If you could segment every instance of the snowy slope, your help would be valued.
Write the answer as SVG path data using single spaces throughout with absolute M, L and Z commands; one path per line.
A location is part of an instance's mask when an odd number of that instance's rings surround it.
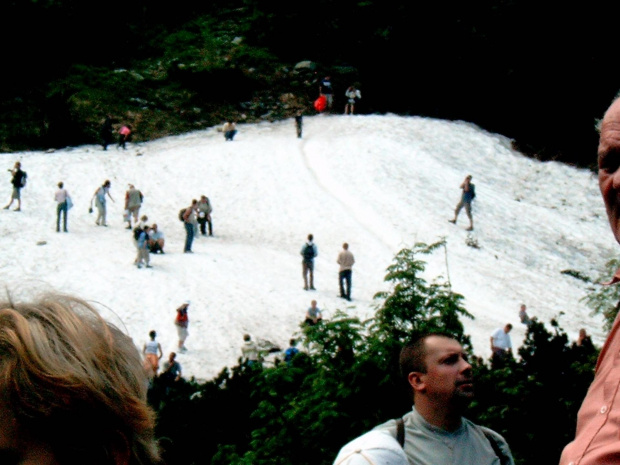
M 428 257 L 428 279 L 449 275 L 455 291 L 464 295 L 466 307 L 477 319 L 464 321 L 478 355 L 489 356 L 489 336 L 495 328 L 513 322 L 513 345 L 519 345 L 525 332 L 517 317 L 520 302 L 527 303 L 529 314 L 545 321 L 564 312 L 559 323 L 574 337 L 583 325 L 600 344 L 604 337 L 601 318 L 589 318 L 589 311 L 580 300 L 587 292 L 587 284 L 559 272 L 569 268 L 594 277 L 604 262 L 615 254 L 616 246 L 608 226 L 595 177 L 591 173 L 554 162 L 540 163 L 511 150 L 510 141 L 466 123 L 389 115 L 321 116 L 304 117 L 304 139 L 296 139 L 293 120 L 240 126 L 234 142 L 227 142 L 215 128 L 129 147 L 127 151 L 108 150 L 92 145 L 55 151 L 2 154 L 3 165 L 7 170 L 19 159 L 30 180 L 23 192 L 23 212 L 0 210 L 0 280 L 14 298 L 25 298 L 47 289 L 68 292 L 98 303 L 105 316 L 126 330 L 141 348 L 150 329 L 157 329 L 165 354 L 176 348 L 175 307 L 190 299 L 188 353 L 179 355 L 186 376 L 209 378 L 237 361 L 244 332 L 284 347 L 297 331 L 311 299 L 316 299 L 326 318 L 347 306 L 355 316 L 370 317 L 376 306 L 371 296 L 384 288 L 385 270 L 400 247 L 447 238 L 447 255 L 441 252 Z M 129 182 L 146 195 L 142 210 L 166 235 L 166 255 L 152 255 L 152 269 L 136 269 L 131 234 L 122 224 L 123 198 Z M 212 200 L 215 237 L 197 238 L 193 255 L 183 253 L 184 230 L 176 213 L 203 193 Z M 477 194 L 474 204 L 475 230 L 471 236 L 481 248 L 467 247 L 467 219 L 463 211 L 456 226 L 448 222 L 460 197 L 459 185 L 467 174 L 472 174 Z M 338 299 L 336 256 L 346 240 L 356 259 L 353 274 L 353 303 Z M 308 233 L 313 233 L 319 250 L 315 274 L 316 292 L 303 291 L 300 249 Z M 112 181 L 111 195 L 117 201 L 108 205 L 109 228 L 94 226 L 95 214 L 88 214 L 90 198 L 106 178 Z M 62 179 L 76 204 L 69 214 L 69 234 L 56 233 L 54 191 Z M 9 172 L 0 184 L 0 199 L 9 199 L 11 189 Z

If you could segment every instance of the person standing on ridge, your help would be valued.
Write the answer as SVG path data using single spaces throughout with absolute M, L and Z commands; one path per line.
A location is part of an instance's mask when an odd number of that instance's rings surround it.
M 96 221 L 96 225 L 108 226 L 106 220 L 107 211 L 106 204 L 106 194 L 114 203 L 114 200 L 110 194 L 111 182 L 108 180 L 106 180 L 101 187 L 98 188 L 91 199 L 91 210 L 93 200 L 95 200 L 95 205 L 98 211 L 98 215 Z
M 63 219 L 63 228 L 64 232 L 68 232 L 67 227 L 67 215 L 69 206 L 70 198 L 68 191 L 64 187 L 63 182 L 58 182 L 58 189 L 55 194 L 55 200 L 57 203 L 57 232 L 60 232 L 60 219 L 62 213 Z
M 355 262 L 353 254 L 349 251 L 349 247 L 348 243 L 343 243 L 343 250 L 338 254 L 337 262 L 340 266 L 339 273 L 339 279 L 340 297 L 345 299 L 351 302 L 352 267 Z M 345 287 L 345 282 L 346 284 L 346 290 Z
M 473 231 L 473 219 L 471 211 L 471 204 L 475 196 L 475 187 L 473 183 L 471 183 L 472 177 L 471 175 L 468 175 L 463 182 L 460 187 L 462 190 L 462 194 L 460 202 L 456 206 L 454 218 L 448 221 L 455 224 L 456 224 L 459 213 L 462 208 L 465 207 L 465 210 L 470 222 L 470 226 L 466 229 L 469 231 Z
M 225 140 L 228 141 L 233 141 L 234 137 L 235 136 L 237 132 L 236 125 L 237 124 L 230 120 L 228 120 L 224 125 L 222 129 L 223 134 L 224 132 Z
M 13 186 L 11 198 L 9 204 L 4 207 L 4 209 L 8 210 L 12 204 L 13 200 L 17 200 L 17 206 L 13 211 L 21 211 L 21 189 L 25 186 L 26 174 L 21 168 L 21 164 L 18 160 L 15 164 L 13 169 L 8 169 L 12 176 L 11 181 L 12 186 Z
M 314 259 L 318 254 L 318 250 L 313 241 L 313 235 L 309 234 L 307 237 L 307 241 L 302 247 L 300 253 L 303 257 L 302 262 L 302 274 L 304 281 L 304 290 L 315 290 L 314 283 Z
M 344 114 L 354 114 L 355 106 L 356 102 L 361 98 L 361 94 L 359 90 L 353 85 L 348 87 L 345 93 L 345 97 L 347 98 L 347 102 L 345 105 Z
M 105 152 L 107 149 L 108 145 L 112 144 L 114 139 L 113 134 L 113 122 L 112 117 L 108 115 L 105 120 L 101 127 L 100 132 L 101 144 Z
M 319 94 L 325 96 L 327 105 L 327 110 L 330 111 L 333 105 L 333 88 L 330 76 L 326 76 L 319 84 Z
M 118 149 L 122 147 L 125 151 L 126 147 L 126 144 L 130 139 L 132 132 L 132 126 L 130 125 L 124 125 L 118 130 L 119 135 L 119 139 L 118 143 L 117 148 Z
M 297 136 L 298 138 L 302 138 L 303 117 L 302 112 L 298 111 L 295 117 L 295 123 Z

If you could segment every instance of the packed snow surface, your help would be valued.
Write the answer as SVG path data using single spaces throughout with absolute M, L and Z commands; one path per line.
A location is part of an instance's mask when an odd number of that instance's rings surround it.
M 496 328 L 513 322 L 512 345 L 520 346 L 526 330 L 517 317 L 520 304 L 525 302 L 529 313 L 547 324 L 554 316 L 573 339 L 584 326 L 599 345 L 605 337 L 602 318 L 591 316 L 582 299 L 593 285 L 561 272 L 570 269 L 594 279 L 618 248 L 611 234 L 595 176 L 591 172 L 555 162 L 538 162 L 512 150 L 510 140 L 467 123 L 388 115 L 320 115 L 304 117 L 303 139 L 296 138 L 294 120 L 238 126 L 239 134 L 229 143 L 216 128 L 129 146 L 126 150 L 89 145 L 54 151 L 3 154 L 3 166 L 9 170 L 17 160 L 28 174 L 28 184 L 22 191 L 22 211 L 0 210 L 0 281 L 14 300 L 28 299 L 44 291 L 71 293 L 94 303 L 106 318 L 126 331 L 141 350 L 151 328 L 156 330 L 165 354 L 176 349 L 175 309 L 186 300 L 190 300 L 188 351 L 178 356 L 184 376 L 207 380 L 238 361 L 244 333 L 286 349 L 313 298 L 328 320 L 339 308 L 363 319 L 371 317 L 378 303 L 372 295 L 388 288 L 383 276 L 399 249 L 446 239 L 447 247 L 423 258 L 428 262 L 425 278 L 430 282 L 439 277 L 450 280 L 454 291 L 464 295 L 464 305 L 476 318 L 464 321 L 477 355 L 490 356 L 489 337 Z M 136 251 L 132 236 L 123 223 L 124 198 L 129 182 L 144 193 L 142 212 L 166 234 L 165 255 L 151 255 L 152 269 L 134 267 Z M 197 237 L 191 254 L 182 254 L 185 232 L 177 212 L 204 194 L 212 201 L 214 237 Z M 337 255 L 347 241 L 354 256 L 352 303 L 339 298 Z M 461 195 L 459 185 L 471 173 L 477 194 L 473 204 L 475 230 L 470 234 L 464 210 L 455 225 L 448 222 Z M 319 250 L 315 268 L 315 291 L 303 290 L 300 249 L 311 232 Z M 107 178 L 112 182 L 107 228 L 94 225 L 96 214 L 87 212 L 94 192 Z M 57 182 L 63 181 L 75 204 L 69 212 L 69 234 L 55 232 Z M 0 184 L 0 198 L 8 200 L 12 193 L 9 172 Z

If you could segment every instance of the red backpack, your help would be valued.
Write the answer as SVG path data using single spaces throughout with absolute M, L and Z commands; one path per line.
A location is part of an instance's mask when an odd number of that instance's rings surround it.
M 327 106 L 327 98 L 323 95 L 321 95 L 314 103 L 314 107 L 317 111 L 321 112 L 325 110 Z

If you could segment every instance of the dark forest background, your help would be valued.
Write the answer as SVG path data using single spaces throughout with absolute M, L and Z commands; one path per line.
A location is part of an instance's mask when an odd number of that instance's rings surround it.
M 595 124 L 618 91 L 616 27 L 620 4 L 598 2 L 565 3 L 524 0 L 482 0 L 475 2 L 381 2 L 377 0 L 318 0 L 311 2 L 235 0 L 205 2 L 146 0 L 91 2 L 72 0 L 21 0 L 0 3 L 4 68 L 0 105 L 0 149 L 4 151 L 47 148 L 98 142 L 98 129 L 106 115 L 134 125 L 137 142 L 215 125 L 229 117 L 244 122 L 289 117 L 300 107 L 313 114 L 312 102 L 317 96 L 316 80 L 329 73 L 335 83 L 338 113 L 346 87 L 356 81 L 362 90 L 361 113 L 391 113 L 468 121 L 513 139 L 518 150 L 541 159 L 556 159 L 585 166 L 592 164 L 597 138 Z M 296 63 L 310 61 L 311 67 L 295 70 Z

